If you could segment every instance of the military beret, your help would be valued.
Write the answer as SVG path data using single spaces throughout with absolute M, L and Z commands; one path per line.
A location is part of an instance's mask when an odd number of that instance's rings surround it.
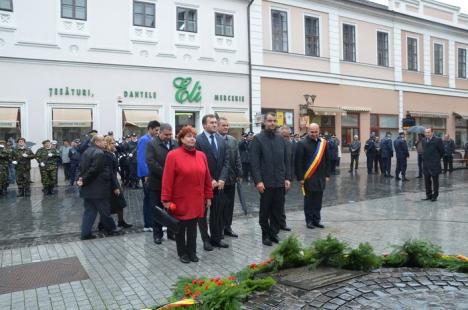
M 52 142 L 48 139 L 44 140 L 42 142 L 43 145 L 49 142 Z
M 17 139 L 16 143 L 17 143 L 21 140 L 24 140 L 22 141 L 26 142 L 25 138 L 21 137 Z

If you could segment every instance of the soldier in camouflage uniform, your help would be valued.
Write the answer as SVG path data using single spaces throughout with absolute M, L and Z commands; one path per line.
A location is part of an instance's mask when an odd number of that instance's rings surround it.
M 13 153 L 13 159 L 12 163 L 15 165 L 16 171 L 16 182 L 18 186 L 18 192 L 17 197 L 30 196 L 30 179 L 31 161 L 35 156 L 31 149 L 26 146 L 26 142 L 25 138 L 19 138 L 17 141 L 17 146 Z
M 44 194 L 48 195 L 52 195 L 54 193 L 53 190 L 56 183 L 56 173 L 58 158 L 61 156 L 58 150 L 51 147 L 51 143 L 50 140 L 44 140 L 42 143 L 43 147 L 39 149 L 36 153 L 36 160 L 38 161 L 40 170 L 41 177 L 41 181 L 43 185 L 43 190 Z
M 6 196 L 7 192 L 8 183 L 9 165 L 12 155 L 11 149 L 7 149 L 6 147 L 6 143 L 4 140 L 0 140 L 0 196 Z

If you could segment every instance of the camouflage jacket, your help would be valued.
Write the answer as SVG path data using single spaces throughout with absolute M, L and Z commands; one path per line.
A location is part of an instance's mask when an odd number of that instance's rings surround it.
M 13 152 L 12 160 L 14 165 L 16 161 L 16 169 L 29 170 L 30 170 L 31 166 L 31 160 L 35 158 L 35 156 L 33 152 L 32 152 L 30 148 L 24 147 L 26 148 L 16 148 Z
M 58 165 L 58 160 L 60 157 L 60 152 L 56 149 L 50 148 L 52 149 L 47 149 L 43 147 L 41 147 L 36 153 L 36 159 L 38 162 L 41 169 L 56 169 Z
M 4 147 L 0 147 L 0 166 L 3 167 L 8 167 L 9 164 L 12 158 L 12 153 L 11 149 L 8 149 Z

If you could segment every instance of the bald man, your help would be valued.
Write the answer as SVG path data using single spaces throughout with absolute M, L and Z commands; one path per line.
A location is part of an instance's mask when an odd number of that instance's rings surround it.
M 320 129 L 318 124 L 313 123 L 308 126 L 308 134 L 297 146 L 295 156 L 295 167 L 297 179 L 303 188 L 304 198 L 304 209 L 306 224 L 307 228 L 312 229 L 316 227 L 321 228 L 325 226 L 321 223 L 321 216 L 320 214 L 322 206 L 323 192 L 331 172 L 331 165 L 329 156 L 327 151 L 328 145 L 325 139 L 319 137 Z M 318 166 L 316 170 L 311 174 L 306 175 L 311 162 L 316 162 Z M 319 151 L 315 154 L 318 147 Z

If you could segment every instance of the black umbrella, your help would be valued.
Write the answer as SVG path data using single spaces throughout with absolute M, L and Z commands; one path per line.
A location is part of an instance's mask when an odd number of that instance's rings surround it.
M 242 186 L 240 181 L 238 181 L 236 182 L 237 186 L 237 191 L 239 198 L 240 203 L 243 211 L 244 211 L 244 215 L 247 215 L 247 206 L 244 195 L 242 190 Z

